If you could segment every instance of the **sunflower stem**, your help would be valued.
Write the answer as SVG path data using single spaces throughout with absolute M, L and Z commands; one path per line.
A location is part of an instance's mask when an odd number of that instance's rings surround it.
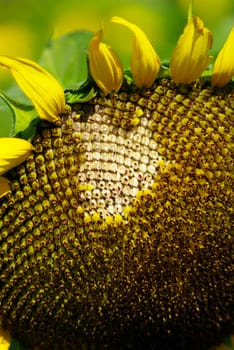
M 187 18 L 188 22 L 189 23 L 192 17 L 193 13 L 193 0 L 191 0 L 189 1 L 188 16 L 188 20 Z

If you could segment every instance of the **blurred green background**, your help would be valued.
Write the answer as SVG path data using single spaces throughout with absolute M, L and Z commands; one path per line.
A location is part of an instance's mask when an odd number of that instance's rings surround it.
M 69 32 L 81 29 L 97 32 L 103 22 L 105 30 L 105 40 L 115 49 L 124 61 L 125 66 L 129 66 L 130 58 L 131 36 L 126 29 L 114 24 L 110 24 L 110 18 L 115 15 L 124 17 L 138 25 L 146 32 L 161 58 L 169 58 L 178 37 L 182 31 L 186 21 L 189 0 L 97 0 L 87 0 L 83 1 L 75 0 L 0 0 L 0 54 L 14 55 L 38 60 L 43 48 L 50 39 L 59 37 Z M 194 0 L 194 15 L 200 15 L 206 26 L 214 33 L 214 42 L 212 52 L 214 56 L 223 43 L 234 23 L 234 0 Z M 0 85 L 2 89 L 9 85 L 9 73 L 0 70 Z

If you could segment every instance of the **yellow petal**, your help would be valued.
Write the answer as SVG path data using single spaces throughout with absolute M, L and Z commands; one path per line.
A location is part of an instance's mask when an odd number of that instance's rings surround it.
M 66 106 L 64 93 L 63 89 L 57 80 L 43 68 L 31 60 L 15 57 L 4 56 L 0 56 L 0 66 L 10 70 L 17 83 L 23 91 L 33 103 L 38 113 L 40 118 L 48 120 L 52 122 L 56 121 L 60 115 L 66 110 Z
M 134 80 L 137 86 L 142 87 L 150 87 L 155 80 L 159 72 L 160 68 L 160 60 L 158 56 L 147 37 L 145 33 L 137 26 L 120 17 L 115 16 L 110 19 L 114 23 L 120 24 L 128 28 L 134 34 L 133 49 L 131 63 L 131 68 Z
M 229 82 L 232 78 L 234 75 L 234 27 L 233 27 L 223 47 L 219 53 L 217 58 L 214 64 L 212 79 L 212 84 L 215 86 L 223 86 Z
M 122 84 L 123 80 L 123 68 L 120 59 L 111 47 L 101 42 L 103 33 L 102 28 L 92 39 L 89 46 L 89 53 L 88 51 L 90 73 L 92 77 L 101 90 L 103 90 L 105 94 L 109 93 L 113 91 L 117 92 L 120 88 Z
M 11 337 L 9 333 L 10 332 L 4 331 L 4 330 L 0 328 L 0 350 L 9 350 L 10 347 Z
M 206 28 L 205 28 L 203 23 L 199 17 L 192 17 L 186 26 L 182 35 L 181 35 L 173 52 L 170 65 L 170 69 L 172 78 L 176 83 L 190 83 L 196 80 L 202 73 L 206 68 L 210 61 L 210 57 L 208 53 L 212 46 L 212 33 Z
M 0 138 L 0 175 L 1 175 L 20 164 L 25 160 L 33 149 L 33 147 L 31 143 L 25 140 L 17 138 Z
M 1 336 L 0 337 L 0 350 L 9 350 L 10 348 L 10 342 Z

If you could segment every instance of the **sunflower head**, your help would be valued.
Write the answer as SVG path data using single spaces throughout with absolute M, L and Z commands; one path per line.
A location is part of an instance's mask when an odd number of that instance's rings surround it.
M 136 25 L 115 16 L 112 21 L 125 26 L 133 32 L 134 42 L 132 65 L 132 78 L 124 76 L 120 60 L 109 46 L 101 42 L 102 30 L 94 36 L 87 47 L 90 78 L 77 90 L 70 89 L 63 93 L 58 82 L 36 64 L 20 59 L 0 58 L 0 64 L 12 70 L 19 84 L 32 101 L 40 117 L 31 143 L 17 138 L 0 139 L 0 174 L 4 176 L 3 194 L 0 199 L 0 313 L 2 329 L 10 331 L 13 336 L 32 348 L 37 346 L 41 349 L 142 349 L 146 348 L 206 350 L 218 344 L 234 330 L 233 305 L 233 172 L 233 143 L 234 83 L 225 84 L 233 73 L 226 73 L 226 52 L 230 53 L 232 31 L 215 63 L 213 78 L 200 78 L 209 61 L 208 51 L 211 46 L 211 34 L 198 17 L 191 18 L 177 44 L 171 60 L 171 77 L 161 77 L 159 71 L 159 59 L 144 33 Z M 45 94 L 45 81 L 53 85 L 49 94 Z M 26 66 L 32 82 L 22 75 Z

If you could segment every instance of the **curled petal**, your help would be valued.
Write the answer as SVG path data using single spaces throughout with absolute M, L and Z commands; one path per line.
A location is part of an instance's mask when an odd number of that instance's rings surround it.
M 120 17 L 115 16 L 110 20 L 114 23 L 120 24 L 128 28 L 134 34 L 133 49 L 131 63 L 131 68 L 134 80 L 137 86 L 142 87 L 150 87 L 155 80 L 159 72 L 160 68 L 160 60 L 158 56 L 147 37 L 145 33 L 137 26 Z
M 31 60 L 15 57 L 4 56 L 0 56 L 0 66 L 10 70 L 17 83 L 25 94 L 31 100 L 35 107 L 41 119 L 45 119 L 49 121 L 53 122 L 57 120 L 60 114 L 64 113 L 66 106 L 64 93 L 63 89 L 57 80 L 43 68 Z
M 117 92 L 120 88 L 122 84 L 123 80 L 123 68 L 120 59 L 110 46 L 105 44 L 101 42 L 103 33 L 102 29 L 97 32 L 90 42 L 88 55 L 89 59 L 89 67 L 91 76 L 102 91 L 107 94 L 113 91 Z
M 234 27 L 233 27 L 224 45 L 219 53 L 217 58 L 214 64 L 212 79 L 212 84 L 215 86 L 223 86 L 229 82 L 232 78 L 234 75 Z
M 172 78 L 176 83 L 190 83 L 196 80 L 202 73 L 206 68 L 210 61 L 210 57 L 208 53 L 212 46 L 212 33 L 206 28 L 205 28 L 203 23 L 199 17 L 192 17 L 186 26 L 183 33 L 178 40 L 177 45 L 173 52 L 170 65 L 170 69 Z

